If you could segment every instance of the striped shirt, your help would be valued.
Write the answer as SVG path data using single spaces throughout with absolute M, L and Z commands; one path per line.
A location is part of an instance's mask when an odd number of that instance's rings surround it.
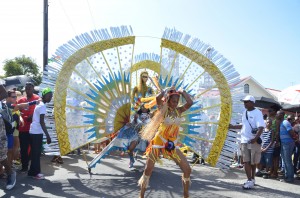
M 262 138 L 262 148 L 266 148 L 270 143 L 271 142 L 272 134 L 273 131 L 266 128 L 265 127 L 264 131 L 261 136 Z M 266 153 L 273 153 L 273 149 L 274 151 L 273 145 L 271 146 L 267 149 Z

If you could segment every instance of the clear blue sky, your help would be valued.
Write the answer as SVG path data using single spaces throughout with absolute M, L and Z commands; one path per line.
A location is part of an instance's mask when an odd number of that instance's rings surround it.
M 97 28 L 124 25 L 131 25 L 135 35 L 144 35 L 161 37 L 165 26 L 173 27 L 200 39 L 205 42 L 210 44 L 232 62 L 241 76 L 252 76 L 266 88 L 283 89 L 293 84 L 300 84 L 300 0 L 294 0 L 184 0 L 104 0 L 49 0 L 49 56 L 54 53 L 55 49 L 76 35 Z M 0 38 L 0 67 L 5 59 L 9 59 L 24 54 L 35 59 L 38 65 L 42 66 L 43 14 L 43 0 L 10 0 L 8 1 L 0 1 L 0 23 L 1 27 Z

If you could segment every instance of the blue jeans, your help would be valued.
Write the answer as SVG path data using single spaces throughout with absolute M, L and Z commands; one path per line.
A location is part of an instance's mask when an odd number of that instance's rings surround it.
M 264 165 L 268 168 L 271 168 L 273 165 L 273 153 L 265 153 L 265 152 L 261 154 L 261 157 L 260 164 Z
M 285 177 L 287 181 L 293 181 L 294 179 L 294 169 L 292 159 L 293 152 L 295 144 L 294 142 L 290 142 L 288 143 L 281 143 L 281 153 L 285 168 Z
M 294 165 L 294 170 L 295 174 L 296 172 L 300 167 L 300 163 L 299 161 L 300 157 L 299 159 L 300 155 L 300 143 L 296 143 L 294 151 L 294 157 L 293 161 Z

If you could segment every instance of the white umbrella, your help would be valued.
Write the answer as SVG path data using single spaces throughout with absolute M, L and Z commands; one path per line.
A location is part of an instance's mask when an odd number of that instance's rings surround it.
M 300 104 L 300 84 L 292 86 L 291 86 L 285 89 L 281 92 L 279 93 L 278 97 L 278 101 L 280 102 L 287 103 L 293 105 L 295 105 Z

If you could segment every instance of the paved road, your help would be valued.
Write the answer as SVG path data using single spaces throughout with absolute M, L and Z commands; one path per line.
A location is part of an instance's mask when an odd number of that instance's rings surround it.
M 46 177 L 46 180 L 36 180 L 21 174 L 17 174 L 17 185 L 13 190 L 9 191 L 0 190 L 0 197 L 98 197 L 105 198 L 116 197 L 133 198 L 138 197 L 139 189 L 137 185 L 137 181 L 142 174 L 144 166 L 145 160 L 140 158 L 135 164 L 135 169 L 130 170 L 128 167 L 128 157 L 121 158 L 117 155 L 112 155 L 105 159 L 92 170 L 92 176 L 88 172 L 86 163 L 81 156 L 75 155 L 69 155 L 64 157 L 64 165 L 58 165 L 50 162 L 51 157 L 47 156 L 42 156 L 42 170 Z M 190 197 L 207 197 L 211 198 L 216 197 L 232 197 L 241 198 L 270 197 L 274 198 L 295 197 L 300 197 L 300 180 L 297 180 L 295 184 L 288 184 L 273 180 L 257 178 L 257 186 L 252 190 L 243 190 L 241 185 L 245 180 L 245 175 L 242 170 L 232 169 L 227 172 L 223 172 L 215 168 L 201 165 L 197 165 L 193 167 L 192 178 L 192 184 L 190 190 Z M 150 186 L 147 190 L 146 195 L 147 198 L 176 198 L 182 197 L 181 172 L 173 161 L 163 160 L 165 164 L 156 166 L 150 181 Z M 5 184 L 5 179 L 0 179 L 0 188 L 4 190 Z M 91 160 L 94 154 L 88 154 L 86 159 Z

